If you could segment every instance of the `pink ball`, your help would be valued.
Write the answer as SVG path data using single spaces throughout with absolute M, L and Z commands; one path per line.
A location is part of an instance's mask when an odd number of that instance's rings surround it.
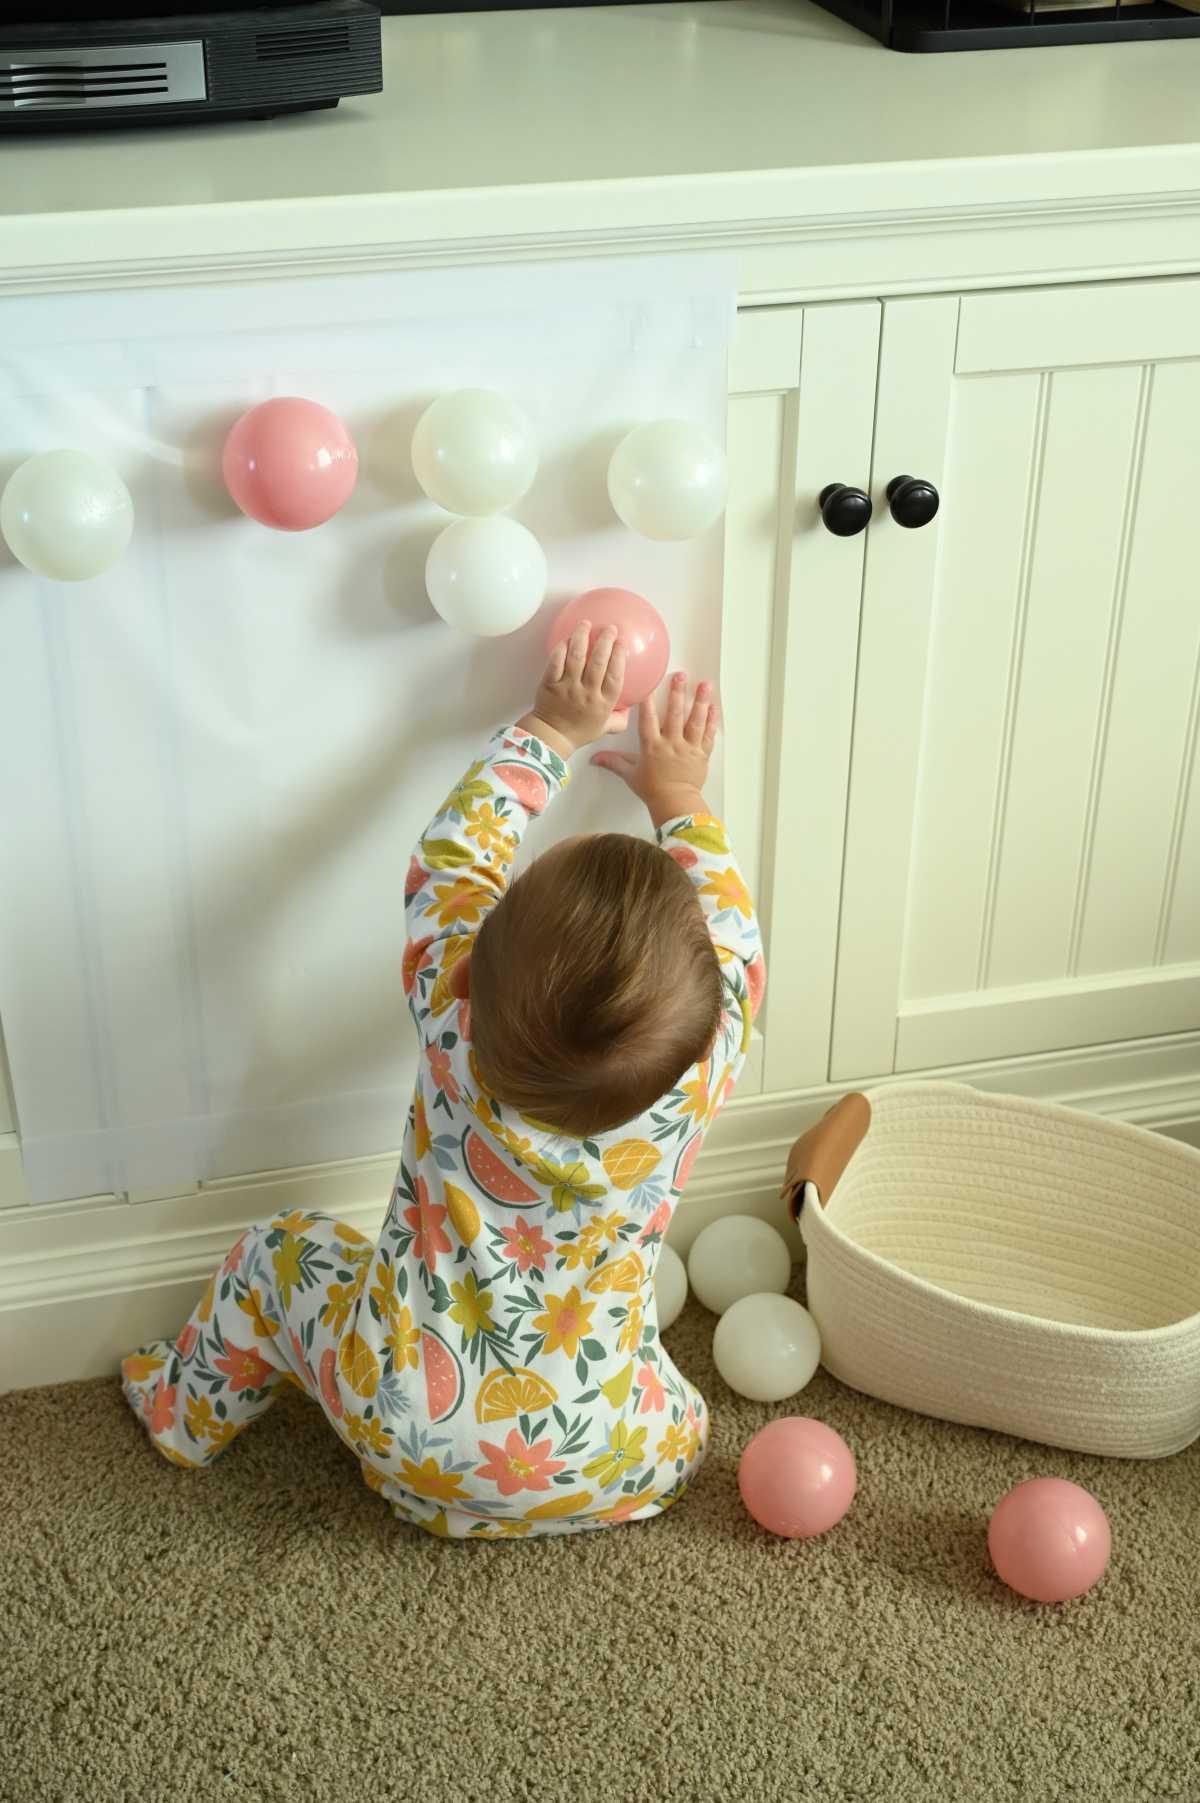
M 850 1506 L 857 1488 L 857 1471 L 852 1451 L 840 1435 L 817 1419 L 787 1416 L 773 1421 L 753 1436 L 744 1449 L 739 1466 L 739 1488 L 747 1510 L 766 1530 L 786 1538 L 805 1538 L 822 1534 L 843 1518 Z
M 231 497 L 245 514 L 266 526 L 289 531 L 303 531 L 324 523 L 342 507 L 354 489 L 359 468 L 355 442 L 339 418 L 319 403 L 297 397 L 279 397 L 259 404 L 242 415 L 227 436 L 223 453 L 223 475 Z
M 1083 1594 L 1097 1582 L 1107 1568 L 1111 1550 L 1111 1532 L 1104 1510 L 1088 1491 L 1069 1481 L 1053 1478 L 1038 1478 L 1019 1483 L 1004 1496 L 992 1514 L 987 1541 L 994 1568 L 1005 1584 L 1022 1596 L 1041 1602 L 1060 1602 Z
M 546 648 L 551 650 L 572 632 L 579 622 L 586 618 L 596 630 L 606 625 L 614 625 L 627 654 L 625 679 L 617 705 L 621 707 L 636 705 L 653 693 L 663 679 L 669 659 L 669 641 L 665 623 L 651 604 L 634 592 L 618 588 L 602 588 L 585 593 L 564 606 L 553 621 Z

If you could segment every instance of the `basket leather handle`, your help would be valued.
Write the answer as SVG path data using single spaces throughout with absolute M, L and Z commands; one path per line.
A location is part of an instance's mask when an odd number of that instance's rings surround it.
M 793 1219 L 798 1219 L 803 1202 L 805 1183 L 813 1183 L 822 1207 L 826 1206 L 835 1187 L 870 1126 L 871 1110 L 867 1096 L 853 1091 L 841 1099 L 811 1128 L 796 1140 L 789 1154 L 781 1197 L 787 1202 Z

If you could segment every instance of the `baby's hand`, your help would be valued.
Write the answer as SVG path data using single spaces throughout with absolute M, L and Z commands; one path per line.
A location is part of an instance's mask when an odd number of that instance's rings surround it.
M 609 732 L 622 732 L 628 723 L 628 709 L 615 707 L 624 681 L 626 654 L 612 626 L 601 627 L 589 652 L 590 621 L 581 621 L 567 640 L 554 647 L 532 709 L 518 724 L 548 743 L 567 758 L 575 749 Z
M 639 712 L 639 756 L 611 750 L 593 754 L 591 762 L 618 775 L 645 804 L 656 827 L 677 816 L 708 811 L 701 790 L 706 777 L 717 728 L 717 709 L 712 700 L 712 685 L 704 680 L 698 684 L 690 711 L 687 704 L 687 677 L 683 671 L 673 675 L 661 727 L 652 698 L 642 702 Z

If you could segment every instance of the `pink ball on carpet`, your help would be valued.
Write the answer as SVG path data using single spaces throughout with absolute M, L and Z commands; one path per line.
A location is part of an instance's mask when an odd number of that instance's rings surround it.
M 1107 1567 L 1111 1551 L 1111 1531 L 1103 1508 L 1089 1492 L 1068 1480 L 1039 1478 L 1019 1483 L 1004 1496 L 991 1516 L 988 1537 L 989 1554 L 1000 1579 L 1018 1594 L 1039 1602 L 1061 1602 L 1083 1594 L 1100 1579 Z
M 822 1534 L 843 1518 L 852 1503 L 857 1487 L 856 1465 L 851 1449 L 840 1435 L 818 1420 L 805 1417 L 785 1417 L 773 1421 L 754 1435 L 743 1450 L 738 1473 L 739 1488 L 747 1510 L 766 1530 L 786 1538 L 806 1538 Z
M 564 606 L 555 618 L 546 645 L 550 651 L 584 619 L 590 621 L 594 631 L 606 625 L 614 625 L 627 656 L 624 684 L 617 705 L 624 708 L 640 703 L 656 690 L 665 674 L 669 658 L 669 640 L 665 623 L 651 604 L 635 592 L 619 588 L 601 588 L 587 592 Z
M 341 420 L 321 404 L 299 397 L 278 397 L 257 405 L 241 416 L 226 438 L 222 462 L 224 480 L 235 503 L 246 515 L 271 528 L 301 532 L 326 522 L 345 504 L 354 488 L 359 468 L 355 443 Z

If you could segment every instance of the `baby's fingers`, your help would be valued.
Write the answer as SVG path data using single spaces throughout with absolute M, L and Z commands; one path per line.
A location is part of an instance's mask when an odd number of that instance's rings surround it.
M 702 681 L 697 687 L 692 707 L 683 729 L 683 735 L 687 743 L 693 746 L 699 746 L 702 741 L 710 705 L 711 685 L 706 681 Z
M 707 713 L 701 743 L 701 749 L 706 755 L 710 754 L 714 748 L 718 725 L 718 709 L 711 705 L 707 709 Z
M 600 689 L 603 697 L 614 704 L 623 687 L 627 656 L 625 647 L 615 636 L 615 629 L 608 629 L 613 631 L 613 640 L 604 644 L 597 640 L 601 658 L 601 672 Z M 594 650 L 593 661 L 598 656 Z
M 590 760 L 593 765 L 609 771 L 626 781 L 630 780 L 636 771 L 638 760 L 630 754 L 613 750 L 603 750 L 593 754 Z
M 677 737 L 681 734 L 685 717 L 687 694 L 687 680 L 685 671 L 676 671 L 672 677 L 669 687 L 663 730 L 670 737 Z
M 639 705 L 639 737 L 644 746 L 656 742 L 660 736 L 660 727 L 657 711 L 653 697 L 645 697 Z
M 580 678 L 587 662 L 591 624 L 586 620 L 581 620 L 574 629 L 567 644 L 564 672 L 569 678 Z
M 600 627 L 591 640 L 584 672 L 584 681 L 589 687 L 598 689 L 602 682 L 616 639 L 615 628 L 609 625 Z

